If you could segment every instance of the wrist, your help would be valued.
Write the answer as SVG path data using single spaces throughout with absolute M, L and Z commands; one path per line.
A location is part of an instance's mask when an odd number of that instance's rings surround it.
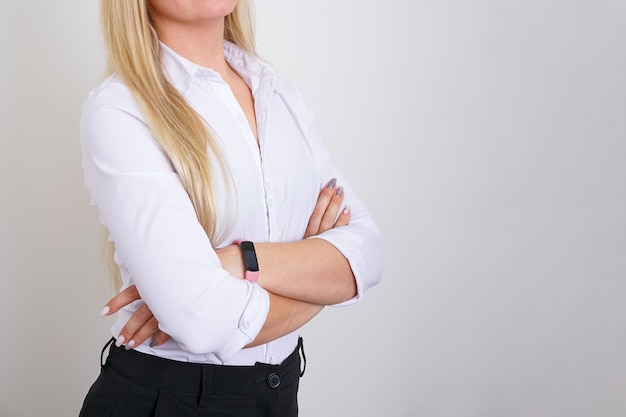
M 237 278 L 244 279 L 245 273 L 245 266 L 243 260 L 241 249 L 239 244 L 232 244 L 216 251 L 223 269 L 224 269 L 229 273 Z

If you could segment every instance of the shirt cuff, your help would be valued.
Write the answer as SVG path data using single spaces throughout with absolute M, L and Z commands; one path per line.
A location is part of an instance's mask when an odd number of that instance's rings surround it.
M 250 282 L 251 290 L 252 294 L 248 302 L 239 321 L 237 330 L 235 334 L 231 339 L 219 352 L 215 352 L 216 357 L 223 362 L 227 361 L 255 339 L 260 332 L 265 322 L 270 306 L 269 296 L 266 290 L 255 283 Z
M 357 289 L 357 294 L 352 298 L 343 302 L 333 305 L 336 306 L 345 306 L 353 304 L 360 301 L 365 290 L 372 286 L 367 284 L 367 276 L 366 265 L 364 261 L 364 256 L 362 249 L 365 239 L 350 232 L 336 228 L 327 231 L 321 234 L 311 237 L 325 240 L 337 248 L 349 262 L 351 268 L 355 278 Z

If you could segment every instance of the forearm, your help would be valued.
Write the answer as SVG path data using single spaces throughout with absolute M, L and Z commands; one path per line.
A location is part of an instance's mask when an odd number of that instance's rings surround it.
M 267 343 L 278 338 L 288 334 L 300 328 L 319 313 L 324 307 L 320 305 L 316 305 L 280 296 L 270 292 L 270 308 L 264 324 L 261 330 L 253 342 L 245 347 L 252 347 Z
M 354 276 L 348 261 L 339 250 L 325 240 L 319 239 L 306 239 L 301 241 L 286 243 L 255 243 L 260 270 L 258 282 L 262 287 L 271 292 L 282 296 L 314 304 L 329 305 L 345 301 L 353 297 L 356 293 L 356 285 Z

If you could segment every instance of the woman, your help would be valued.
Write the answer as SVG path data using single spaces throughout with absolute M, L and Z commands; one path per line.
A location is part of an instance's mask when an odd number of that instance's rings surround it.
M 379 234 L 368 213 L 334 166 L 296 89 L 255 56 L 249 7 L 246 0 L 102 0 L 102 13 L 112 75 L 91 93 L 84 106 L 80 127 L 85 183 L 109 233 L 125 291 L 105 307 L 104 314 L 110 314 L 129 301 L 142 298 L 121 308 L 112 330 L 115 341 L 99 376 L 86 398 L 80 416 L 134 416 L 249 415 L 297 416 L 297 391 L 300 368 L 298 329 L 327 305 L 354 302 L 380 279 Z

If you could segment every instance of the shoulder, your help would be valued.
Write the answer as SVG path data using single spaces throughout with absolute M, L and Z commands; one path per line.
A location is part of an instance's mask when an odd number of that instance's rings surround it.
M 306 128 L 312 121 L 313 116 L 311 111 L 307 105 L 300 91 L 295 84 L 280 74 L 276 74 L 274 86 L 274 93 L 276 98 L 278 98 L 302 127 Z
M 304 104 L 300 90 L 289 80 L 280 74 L 276 74 L 275 88 L 275 92 L 291 102 L 295 104 L 302 105 Z
M 169 165 L 131 91 L 118 75 L 112 75 L 89 93 L 83 107 L 80 122 L 80 140 L 84 155 L 100 161 L 105 161 L 108 166 L 114 167 L 119 171 L 133 171 L 153 169 L 163 169 L 170 170 Z
M 147 126 L 140 110 L 131 92 L 119 75 L 113 74 L 89 93 L 83 105 L 80 121 L 80 135 L 83 146 L 93 149 L 111 148 L 113 144 L 121 145 L 128 142 L 128 137 L 133 137 L 138 130 L 145 130 Z
M 126 113 L 143 121 L 143 117 L 135 99 L 130 90 L 118 74 L 113 74 L 91 91 L 89 93 L 83 105 L 82 112 L 82 119 L 96 117 L 101 114 L 110 111 L 115 110 Z

